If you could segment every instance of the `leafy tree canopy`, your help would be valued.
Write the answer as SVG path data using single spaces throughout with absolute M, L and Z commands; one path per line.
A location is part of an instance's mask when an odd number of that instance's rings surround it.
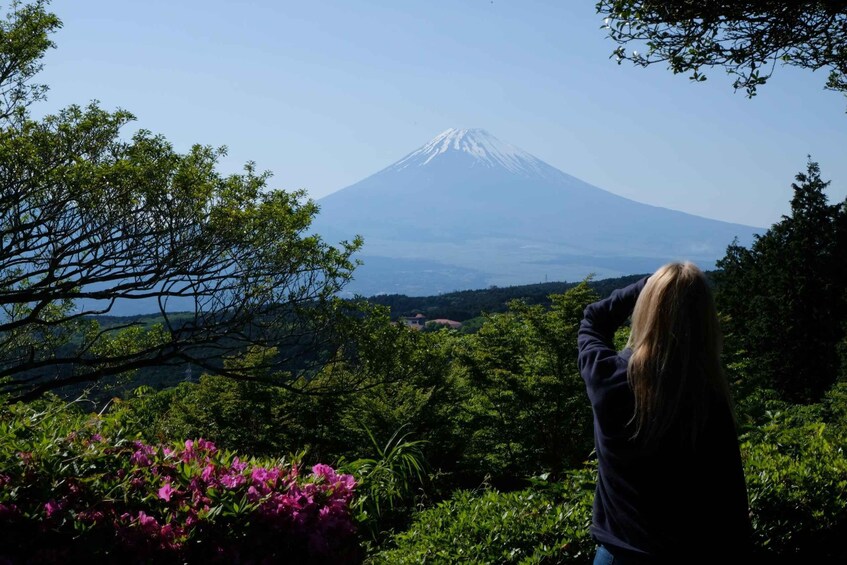
M 727 1 L 711 0 L 700 1 L 684 0 L 670 2 L 650 0 L 602 0 L 596 3 L 597 13 L 606 16 L 605 26 L 612 40 L 619 44 L 613 55 L 620 62 L 627 59 L 640 67 L 665 62 L 674 73 L 690 73 L 691 80 L 700 81 L 707 79 L 702 68 L 721 67 L 735 79 L 733 85 L 735 89 L 744 88 L 750 97 L 769 79 L 778 63 L 814 70 L 823 69 L 829 71 L 826 88 L 847 93 L 847 3 L 843 0 L 826 0 L 783 2 L 768 0 Z M 642 49 L 628 50 L 631 45 Z
M 13 3 L 0 24 L 0 390 L 18 399 L 31 399 L 50 389 L 112 377 L 149 365 L 189 362 L 211 372 L 250 379 L 252 375 L 221 359 L 251 347 L 276 348 L 279 354 L 265 361 L 278 377 L 287 360 L 302 359 L 302 350 L 325 338 L 341 308 L 333 297 L 349 279 L 354 265 L 349 258 L 361 243 L 357 239 L 333 247 L 308 231 L 317 208 L 303 193 L 267 189 L 268 176 L 248 162 L 243 174 L 221 175 L 215 168 L 225 150 L 195 144 L 187 153 L 178 153 L 166 139 L 143 129 L 128 137 L 123 130 L 134 118 L 127 111 L 104 111 L 95 102 L 86 107 L 73 106 L 37 121 L 28 114 L 27 106 L 44 96 L 45 87 L 31 83 L 46 49 L 54 46 L 48 36 L 62 25 L 57 17 L 47 12 L 45 0 L 25 4 Z M 164 322 L 153 327 L 102 328 L 89 316 L 109 312 L 118 302 L 143 300 L 158 306 Z M 189 314 L 172 315 L 177 308 Z

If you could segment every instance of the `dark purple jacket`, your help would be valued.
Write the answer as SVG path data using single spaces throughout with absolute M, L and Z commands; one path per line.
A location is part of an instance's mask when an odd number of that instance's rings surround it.
M 590 305 L 585 309 L 578 336 L 579 354 L 578 361 L 594 414 L 595 444 L 599 469 L 591 531 L 595 540 L 621 556 L 640 557 L 662 561 L 698 563 L 748 552 L 751 536 L 747 497 L 736 431 L 729 406 L 716 396 L 709 398 L 710 416 L 694 447 L 667 439 L 648 451 L 632 438 L 633 428 L 630 423 L 634 410 L 634 397 L 627 380 L 628 349 L 618 353 L 613 344 L 614 333 L 631 315 L 638 296 L 647 278 L 614 292 L 610 297 Z

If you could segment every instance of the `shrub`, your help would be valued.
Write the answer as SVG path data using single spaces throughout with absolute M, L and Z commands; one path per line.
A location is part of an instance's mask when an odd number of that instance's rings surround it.
M 845 562 L 847 555 L 843 541 L 847 533 L 847 461 L 843 449 L 846 437 L 831 433 L 824 423 L 801 423 L 807 414 L 785 414 L 779 416 L 771 423 L 750 434 L 742 446 L 756 544 L 768 562 Z
M 358 540 L 349 508 L 356 482 L 351 475 L 338 475 L 330 466 L 315 464 L 310 474 L 302 473 L 299 466 L 279 459 L 241 459 L 232 452 L 219 450 L 210 442 L 200 439 L 176 445 L 153 445 L 123 435 L 120 423 L 111 417 L 85 416 L 69 406 L 53 403 L 40 407 L 17 405 L 6 408 L 0 423 L 0 559 L 15 562 L 140 561 L 172 562 L 299 561 L 343 563 L 359 561 Z
M 490 490 L 481 492 L 459 491 L 450 499 L 418 514 L 410 528 L 393 538 L 394 548 L 380 552 L 371 558 L 373 564 L 461 563 L 591 563 L 596 546 L 588 534 L 594 486 L 594 473 L 588 470 L 571 473 L 562 483 L 539 483 L 533 488 L 507 493 Z

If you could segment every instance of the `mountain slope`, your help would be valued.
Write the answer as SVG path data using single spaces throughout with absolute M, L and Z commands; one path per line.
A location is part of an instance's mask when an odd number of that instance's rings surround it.
M 426 294 L 490 285 L 523 284 L 548 280 L 578 280 L 592 273 L 605 278 L 649 271 L 671 259 L 690 259 L 710 268 L 734 237 L 746 244 L 759 229 L 722 222 L 629 200 L 590 185 L 481 130 L 449 129 L 396 163 L 355 184 L 317 201 L 322 209 L 315 223 L 315 230 L 329 240 L 348 239 L 359 233 L 366 239 L 362 255 L 365 265 L 358 270 L 353 289 L 364 294 L 383 292 Z M 395 270 L 393 260 L 403 260 Z M 423 261 L 416 271 L 414 262 Z

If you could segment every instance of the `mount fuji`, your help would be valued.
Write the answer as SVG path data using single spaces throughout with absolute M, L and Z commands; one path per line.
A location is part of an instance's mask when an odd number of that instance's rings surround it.
M 650 272 L 667 261 L 688 259 L 709 270 L 735 237 L 747 245 L 759 228 L 714 220 L 630 200 L 588 184 L 479 129 L 448 129 L 405 157 L 370 177 L 318 200 L 320 210 L 313 227 L 326 241 L 336 241 L 362 234 L 365 244 L 359 257 L 363 262 L 348 290 L 365 295 L 392 293 L 423 295 L 495 285 L 501 286 L 559 280 L 578 281 L 593 273 L 598 278 Z

